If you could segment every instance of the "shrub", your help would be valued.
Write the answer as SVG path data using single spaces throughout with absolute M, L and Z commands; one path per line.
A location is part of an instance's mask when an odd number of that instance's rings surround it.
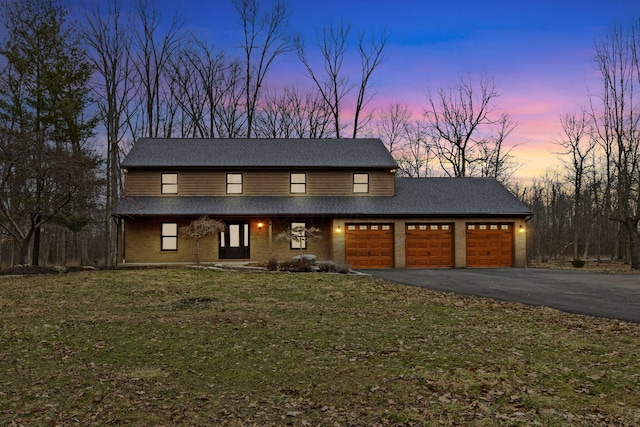
M 336 269 L 337 265 L 332 261 L 321 261 L 316 263 L 316 270 L 319 272 L 336 272 Z
M 351 268 L 349 265 L 345 264 L 340 264 L 336 265 L 336 272 L 339 273 L 344 274 L 348 274 L 351 272 Z
M 318 272 L 326 272 L 346 274 L 350 272 L 351 270 L 349 266 L 344 264 L 337 264 L 332 261 L 322 261 L 317 263 L 316 268 Z
M 309 272 L 313 271 L 313 262 L 310 260 L 305 258 L 301 258 L 303 259 L 281 262 L 278 266 L 278 270 L 282 271 L 297 272 Z
M 274 271 L 278 270 L 278 261 L 275 259 L 270 259 L 267 263 L 266 267 L 268 271 Z
M 583 268 L 585 265 L 585 261 L 580 259 L 573 259 L 571 263 L 574 268 Z

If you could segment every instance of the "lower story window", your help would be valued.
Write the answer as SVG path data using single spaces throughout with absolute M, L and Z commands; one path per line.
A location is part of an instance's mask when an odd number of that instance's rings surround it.
M 291 222 L 291 249 L 306 249 L 306 234 L 305 236 L 306 224 L 303 222 Z
M 161 233 L 161 250 L 166 251 L 177 251 L 178 235 L 178 227 L 177 223 L 163 223 Z

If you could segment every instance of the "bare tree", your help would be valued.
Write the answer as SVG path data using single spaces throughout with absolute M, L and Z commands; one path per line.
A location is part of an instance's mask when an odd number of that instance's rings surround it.
M 244 88 L 244 98 L 246 110 L 246 135 L 249 139 L 252 134 L 255 114 L 268 71 L 277 57 L 291 49 L 290 41 L 285 32 L 289 16 L 287 5 L 284 0 L 274 0 L 272 9 L 265 13 L 261 12 L 258 0 L 231 0 L 240 18 L 243 31 L 243 38 L 240 44 L 244 54 L 244 69 L 245 73 Z
M 316 37 L 316 43 L 323 61 L 324 73 L 315 72 L 307 56 L 304 42 L 299 36 L 295 40 L 296 50 L 299 58 L 303 64 L 329 109 L 333 120 L 334 137 L 340 138 L 342 126 L 340 121 L 342 101 L 351 89 L 348 77 L 342 71 L 347 42 L 351 27 L 342 23 L 338 26 L 332 24 L 324 28 Z
M 565 190 L 566 185 L 557 173 L 548 170 L 543 177 L 535 181 L 522 191 L 522 199 L 530 208 L 533 214 L 527 230 L 527 243 L 529 256 L 544 261 L 564 256 L 565 252 L 572 244 L 571 222 L 572 202 L 571 197 Z
M 307 227 L 305 226 L 295 226 L 293 227 L 289 227 L 285 230 L 276 236 L 276 240 L 285 240 L 291 242 L 295 242 L 297 247 L 300 249 L 300 259 L 303 260 L 304 249 L 306 249 L 306 242 L 319 240 L 323 237 L 319 228 L 312 226 Z
M 507 114 L 501 114 L 494 127 L 489 137 L 483 139 L 479 144 L 480 160 L 480 176 L 495 178 L 505 184 L 517 170 L 519 166 L 511 153 L 517 145 L 513 145 L 508 147 L 504 144 L 507 138 L 515 128 L 515 124 Z
M 335 137 L 340 138 L 344 125 L 342 121 L 343 102 L 354 87 L 350 80 L 348 73 L 343 71 L 343 69 L 351 27 L 342 23 L 338 25 L 331 24 L 323 28 L 322 32 L 316 34 L 316 43 L 323 65 L 322 72 L 316 71 L 308 57 L 305 44 L 300 36 L 295 39 L 296 50 L 299 58 L 303 64 L 331 113 Z M 384 51 L 389 35 L 384 31 L 378 36 L 372 35 L 367 43 L 365 33 L 360 34 L 358 46 L 361 66 L 361 73 L 355 105 L 354 116 L 352 128 L 352 137 L 356 138 L 358 133 L 367 125 L 370 117 L 362 119 L 363 110 L 372 97 L 368 92 L 371 77 L 374 72 L 385 60 Z
M 513 168 L 506 167 L 510 150 L 504 150 L 504 142 L 515 126 L 506 114 L 496 115 L 494 101 L 499 95 L 493 79 L 483 72 L 478 83 L 460 78 L 460 82 L 452 88 L 439 90 L 437 94 L 429 93 L 429 104 L 425 111 L 425 116 L 435 143 L 439 162 L 445 174 L 449 176 L 461 177 L 486 174 L 497 178 Z
M 616 199 L 612 201 L 610 219 L 618 222 L 625 228 L 629 244 L 629 258 L 632 269 L 640 269 L 640 231 L 638 227 L 640 216 L 639 161 L 640 140 L 638 123 L 639 117 L 636 111 L 638 102 L 635 93 L 640 83 L 640 61 L 637 53 L 640 42 L 638 35 L 640 24 L 635 20 L 628 29 L 615 26 L 595 45 L 595 62 L 602 80 L 601 105 L 593 110 L 594 123 L 600 145 L 604 148 L 612 163 L 615 171 L 615 182 L 610 183 Z
M 408 122 L 404 130 L 403 145 L 396 158 L 401 175 L 411 177 L 426 177 L 430 175 L 431 171 L 431 164 L 433 160 L 434 154 L 432 141 L 427 128 L 423 122 L 418 119 Z
M 382 139 L 390 153 L 397 162 L 399 175 L 409 177 L 425 177 L 431 175 L 431 165 L 434 155 L 431 138 L 425 123 L 420 120 L 414 120 L 407 104 L 396 103 L 391 105 L 379 113 L 372 134 Z
M 115 231 L 111 214 L 115 204 L 123 190 L 122 178 L 119 167 L 121 155 L 126 141 L 126 128 L 128 105 L 132 96 L 131 61 L 131 30 L 123 21 L 119 0 L 111 0 L 105 12 L 96 4 L 94 10 L 85 9 L 85 26 L 83 30 L 83 38 L 89 50 L 88 55 L 97 76 L 93 88 L 103 124 L 106 131 L 107 145 L 105 207 L 104 217 L 105 239 L 105 261 L 107 265 L 114 265 L 116 256 Z
M 136 14 L 138 25 L 133 34 L 133 39 L 136 55 L 134 62 L 136 77 L 140 85 L 140 97 L 144 112 L 140 130 L 148 137 L 159 137 L 161 124 L 167 118 L 163 109 L 165 83 L 164 80 L 168 62 L 170 57 L 179 46 L 184 37 L 182 30 L 183 24 L 176 13 L 166 28 L 161 25 L 162 14 L 155 0 L 138 0 Z M 138 126 L 132 125 L 131 128 L 138 130 Z M 137 136 L 143 135 L 133 133 Z
M 295 123 L 298 119 L 299 114 L 301 113 L 299 99 L 296 91 L 285 88 L 283 95 L 279 96 L 276 92 L 265 92 L 265 100 L 255 117 L 254 126 L 254 133 L 256 137 L 267 138 L 290 138 L 294 136 Z
M 178 115 L 179 128 L 177 132 L 180 137 L 197 137 L 202 123 L 205 105 L 205 94 L 200 89 L 200 84 L 197 72 L 191 65 L 192 57 L 198 54 L 192 47 L 182 47 L 176 51 L 169 61 L 167 76 L 169 90 L 172 96 L 175 100 L 176 115 Z
M 237 62 L 229 62 L 223 52 L 218 50 L 213 46 L 209 46 L 200 40 L 194 39 L 187 46 L 180 49 L 171 57 L 169 79 L 173 94 L 176 98 L 181 113 L 181 133 L 187 136 L 206 138 L 211 138 L 219 136 L 235 136 L 239 131 L 244 115 L 240 107 L 241 90 L 240 85 L 240 68 Z M 230 112 L 230 125 L 223 124 L 227 116 L 221 113 L 226 110 Z
M 330 117 L 322 101 L 315 92 L 309 92 L 305 94 L 295 88 L 285 87 L 280 93 L 272 92 L 266 92 L 265 102 L 256 115 L 255 128 L 256 136 L 268 138 L 319 138 L 326 137 Z
M 242 71 L 242 67 L 240 63 L 234 61 L 229 63 L 223 74 L 222 83 L 211 95 L 211 99 L 218 99 L 217 103 L 211 106 L 212 109 L 210 113 L 215 125 L 217 135 L 222 138 L 235 138 L 241 136 L 243 127 L 246 121 L 246 113 L 241 110 L 243 92 Z
M 200 240 L 205 237 L 225 230 L 225 225 L 222 221 L 209 218 L 210 217 L 204 216 L 194 220 L 188 225 L 180 228 L 180 234 L 184 239 L 193 239 L 196 247 L 196 262 L 200 264 Z
M 375 124 L 375 134 L 382 139 L 391 155 L 394 156 L 402 150 L 404 139 L 406 132 L 411 120 L 411 113 L 407 104 L 399 103 L 395 103 L 388 106 L 378 114 L 378 118 Z
M 373 34 L 370 38 L 369 43 L 365 43 L 365 35 L 363 32 L 359 38 L 359 49 L 361 65 L 361 75 L 354 115 L 353 133 L 352 137 L 356 138 L 359 131 L 367 124 L 369 120 L 363 120 L 361 124 L 360 116 L 363 110 L 371 99 L 373 95 L 368 95 L 367 90 L 373 73 L 385 60 L 383 53 L 389 37 L 388 32 L 384 31 L 376 38 Z
M 590 235 L 589 230 L 585 230 L 586 224 L 583 220 L 584 216 L 583 195 L 583 185 L 591 166 L 588 162 L 595 147 L 595 142 L 589 134 L 589 120 L 584 110 L 580 115 L 573 113 L 568 113 L 560 118 L 563 134 L 557 143 L 563 150 L 560 154 L 569 158 L 560 158 L 568 174 L 567 179 L 572 183 L 573 197 L 573 260 L 579 259 L 579 243 L 580 237 Z

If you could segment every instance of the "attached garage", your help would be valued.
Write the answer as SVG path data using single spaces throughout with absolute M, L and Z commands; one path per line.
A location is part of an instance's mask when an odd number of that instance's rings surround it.
M 453 252 L 454 243 L 453 236 L 453 224 L 407 224 L 405 246 L 406 267 L 411 268 L 424 268 L 453 267 L 454 263 Z
M 352 268 L 390 268 L 394 267 L 393 253 L 394 241 L 393 226 L 389 224 L 346 224 L 345 243 L 345 247 L 346 251 L 345 255 L 346 261 Z
M 466 259 L 468 267 L 512 267 L 514 264 L 514 223 L 468 223 L 466 226 Z

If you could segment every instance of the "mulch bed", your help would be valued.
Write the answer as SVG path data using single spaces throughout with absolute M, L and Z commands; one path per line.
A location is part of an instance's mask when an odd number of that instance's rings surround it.
M 0 275 L 16 275 L 39 274 L 55 274 L 59 273 L 55 269 L 51 267 L 33 266 L 17 266 L 10 268 L 4 269 L 0 269 Z

